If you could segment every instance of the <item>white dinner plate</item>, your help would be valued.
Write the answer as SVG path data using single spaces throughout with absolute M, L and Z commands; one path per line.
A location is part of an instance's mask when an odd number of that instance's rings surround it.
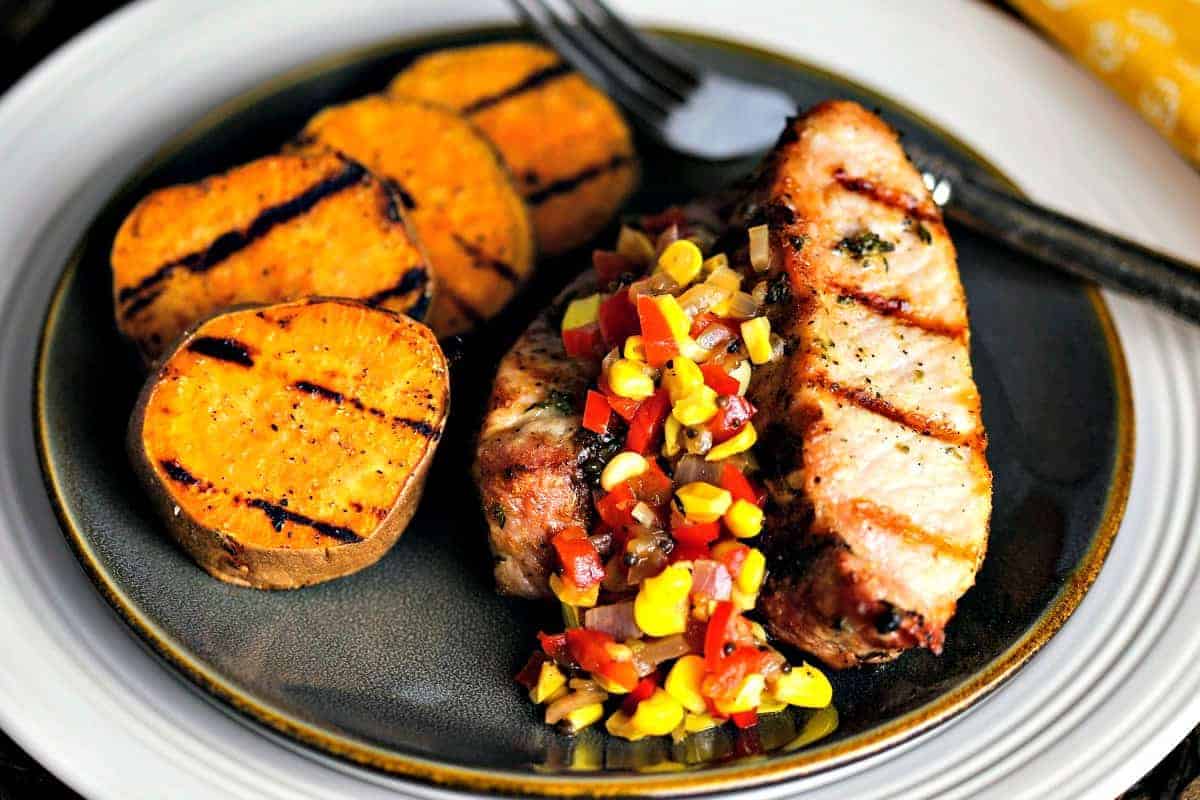
M 88 797 L 312 797 L 433 796 L 447 792 L 350 767 L 276 740 L 226 714 L 169 673 L 139 645 L 90 585 L 65 544 L 41 486 L 30 417 L 34 343 L 57 272 L 92 217 L 121 181 L 166 139 L 223 101 L 285 70 L 326 55 L 403 35 L 507 19 L 503 3 L 377 1 L 208 2 L 140 2 L 84 32 L 0 99 L 0 301 L 3 449 L 0 478 L 0 726 L 60 777 Z M 1200 603 L 1200 538 L 1197 534 L 1196 394 L 1200 387 L 1200 332 L 1134 302 L 1109 296 L 1132 379 L 1137 445 L 1128 512 L 1101 575 L 1073 617 L 1013 679 L 970 712 L 900 747 L 811 777 L 755 789 L 753 796 L 873 797 L 1113 797 L 1161 758 L 1200 718 Z M 1033 197 L 1186 257 L 1200 252 L 1200 178 L 1141 121 L 1068 60 L 1013 21 L 977 3 L 735 3 L 665 0 L 627 8 L 641 21 L 721 35 L 795 56 L 867 85 L 934 120 L 982 152 Z M 1087 392 L 1087 386 L 1061 385 L 1057 392 Z

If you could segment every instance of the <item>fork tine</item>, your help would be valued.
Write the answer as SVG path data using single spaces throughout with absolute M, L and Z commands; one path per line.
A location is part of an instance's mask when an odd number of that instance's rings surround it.
M 541 0 L 509 0 L 519 12 L 565 59 L 599 85 L 650 128 L 660 124 L 674 98 L 660 88 L 648 83 L 639 76 L 630 74 L 629 68 L 615 59 L 607 56 L 603 47 L 575 30 Z
M 616 61 L 669 95 L 676 101 L 684 102 L 691 87 L 676 80 L 673 74 L 659 71 L 638 58 L 623 41 L 620 36 L 599 24 L 590 16 L 582 11 L 575 0 L 562 0 L 566 5 L 571 8 L 581 28 L 606 49 L 605 57 L 607 61 Z
M 593 27 L 611 48 L 620 53 L 622 44 L 625 50 L 631 51 L 632 57 L 627 59 L 652 78 L 682 95 L 700 82 L 695 68 L 683 58 L 669 50 L 649 43 L 644 36 L 613 11 L 604 0 L 566 0 L 589 27 Z

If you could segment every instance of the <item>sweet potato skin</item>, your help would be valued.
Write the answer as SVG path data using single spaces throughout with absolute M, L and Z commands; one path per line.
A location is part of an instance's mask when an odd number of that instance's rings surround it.
M 425 248 L 438 281 L 438 293 L 429 312 L 429 323 L 440 336 L 465 332 L 500 311 L 531 275 L 536 257 L 532 224 L 526 207 L 496 149 L 472 124 L 451 109 L 423 101 L 374 95 L 325 109 L 310 120 L 294 146 L 299 149 L 331 148 L 361 162 L 399 187 L 406 199 L 409 216 Z
M 613 102 L 583 77 L 566 66 L 553 51 L 539 45 L 522 42 L 503 42 L 437 51 L 418 59 L 394 79 L 388 90 L 391 95 L 413 97 L 447 105 L 466 115 L 499 149 L 531 209 L 540 251 L 549 254 L 562 253 L 586 242 L 609 222 L 637 185 L 639 172 L 629 127 Z
M 118 329 L 134 342 L 148 363 L 158 357 L 186 328 L 210 314 L 238 304 L 283 302 L 307 296 L 328 295 L 356 298 L 420 318 L 430 302 L 431 282 L 427 259 L 407 223 L 399 194 L 360 165 L 333 153 L 268 156 L 198 182 L 152 191 L 125 219 L 112 245 L 113 295 Z
M 397 314 L 341 299 L 314 298 L 286 304 L 242 307 L 217 314 L 189 329 L 144 385 L 128 427 L 127 450 L 135 471 L 172 538 L 211 576 L 233 584 L 262 589 L 293 589 L 345 576 L 373 564 L 393 546 L 415 513 L 430 465 L 449 410 L 448 373 L 444 357 L 431 332 L 422 325 Z M 158 449 L 147 441 L 148 420 L 156 390 L 177 365 L 171 358 L 200 342 L 212 341 L 214 326 L 239 315 L 256 315 L 275 323 L 307 312 L 336 305 L 386 317 L 395 323 L 396 336 L 418 337 L 423 360 L 430 360 L 428 400 L 415 401 L 428 405 L 429 413 L 421 424 L 428 427 L 423 445 L 404 474 L 385 514 L 357 541 L 348 527 L 326 525 L 337 537 L 316 534 L 299 546 L 273 546 L 260 535 L 244 534 L 207 523 L 195 506 L 173 492 L 171 482 L 164 473 Z M 267 538 L 303 538 L 302 532 L 274 519 L 276 534 L 267 534 Z M 232 506 L 261 508 L 255 501 L 234 496 Z M 192 476 L 176 465 L 186 482 L 207 481 L 201 476 Z M 209 485 L 215 496 L 223 490 L 217 476 Z M 273 509 L 276 514 L 289 513 L 287 499 Z M 354 410 L 337 407 L 333 412 L 341 417 Z M 241 369 L 235 354 L 228 369 Z M 311 402 L 319 406 L 325 398 L 313 398 Z M 303 502 L 293 512 L 303 514 Z

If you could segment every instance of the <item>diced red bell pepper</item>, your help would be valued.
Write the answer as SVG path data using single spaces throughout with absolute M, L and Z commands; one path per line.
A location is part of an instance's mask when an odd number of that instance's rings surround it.
M 543 652 L 552 659 L 561 664 L 565 664 L 570 662 L 570 655 L 567 648 L 567 637 L 565 633 L 553 634 L 548 634 L 540 631 L 537 636 L 541 645 Z
M 718 398 L 717 403 L 718 412 L 708 423 L 708 429 L 712 433 L 714 442 L 719 443 L 730 438 L 740 431 L 756 412 L 757 410 L 750 402 L 743 397 L 735 395 L 726 395 Z
M 641 227 L 649 234 L 656 234 L 673 225 L 679 225 L 681 228 L 688 223 L 688 218 L 682 209 L 677 206 L 671 206 L 658 213 L 641 216 Z
M 516 682 L 528 689 L 533 689 L 537 683 L 540 675 L 542 665 L 552 660 L 546 654 L 540 651 L 534 651 L 530 656 L 524 667 L 519 671 L 515 677 Z
M 628 288 L 623 287 L 601 303 L 598 314 L 601 332 L 607 348 L 620 347 L 628 337 L 638 333 L 640 326 L 637 310 L 629 298 Z
M 751 709 L 747 711 L 735 713 L 730 717 L 735 726 L 741 729 L 745 729 L 755 727 L 758 723 L 758 714 L 757 709 Z
M 735 579 L 740 575 L 746 559 L 749 553 L 749 548 L 741 544 L 737 544 L 728 547 L 722 546 L 720 554 L 715 558 L 725 565 L 731 576 Z
M 629 485 L 637 499 L 657 508 L 666 504 L 670 499 L 673 493 L 673 484 L 670 477 L 660 468 L 656 460 L 647 458 L 648 468 L 645 472 L 629 481 Z
M 589 390 L 586 397 L 585 408 L 582 421 L 582 427 L 595 433 L 602 434 L 607 432 L 612 412 L 611 406 L 605 395 L 594 390 Z
M 720 525 L 719 520 L 707 523 L 675 525 L 672 529 L 672 535 L 677 543 L 684 546 L 705 547 L 710 543 L 718 538 L 720 534 Z
M 704 383 L 720 395 L 737 395 L 740 389 L 740 384 L 738 380 L 730 375 L 726 371 L 716 364 L 704 364 L 700 368 L 704 378 Z
M 643 455 L 660 444 L 665 421 L 671 407 L 669 395 L 665 389 L 660 389 L 644 401 L 630 422 L 626 440 L 626 448 L 632 451 Z
M 635 712 L 639 703 L 650 698 L 658 687 L 657 677 L 654 673 L 640 679 L 634 689 L 622 698 L 622 710 L 631 715 Z
M 567 648 L 573 660 L 585 671 L 601 675 L 625 689 L 631 691 L 637 686 L 638 678 L 632 661 L 615 661 L 608 650 L 608 645 L 616 642 L 611 635 L 585 628 L 571 628 L 566 631 Z
M 697 315 L 693 320 L 689 333 L 694 338 L 699 338 L 707 329 L 717 326 L 722 330 L 718 340 L 709 346 L 718 347 L 725 344 L 739 336 L 739 329 L 737 325 L 730 322 L 710 311 L 706 311 Z
M 605 576 L 605 571 L 599 554 L 583 529 L 577 526 L 569 526 L 553 537 L 551 541 L 563 570 L 564 577 L 579 589 L 585 590 L 601 582 Z
M 655 299 L 648 295 L 639 295 L 637 299 L 637 308 L 647 363 L 656 368 L 662 367 L 668 361 L 679 353 L 678 347 L 667 321 Z
M 633 524 L 635 520 L 632 515 L 632 510 L 638 501 L 627 481 L 596 501 L 595 505 L 598 514 L 605 523 L 615 530 L 627 525 Z
M 701 693 L 715 699 L 733 699 L 745 678 L 753 673 L 761 672 L 765 655 L 754 646 L 738 646 L 728 655 L 721 654 L 715 669 L 709 667 L 701 684 Z M 706 667 L 708 662 L 706 649 Z
M 673 564 L 682 561 L 695 561 L 703 559 L 707 559 L 711 557 L 709 549 L 703 545 L 696 545 L 679 543 L 677 542 L 670 555 L 669 561 Z
M 704 650 L 704 655 L 707 671 L 714 672 L 720 668 L 725 643 L 729 640 L 728 631 L 734 611 L 731 601 L 720 601 L 710 616 L 705 635 Z
M 599 325 L 595 322 L 581 327 L 563 331 L 562 335 L 564 347 L 569 357 L 588 359 L 602 357 L 604 352 L 603 341 Z
M 606 285 L 617 279 L 625 273 L 637 274 L 638 270 L 630 260 L 616 252 L 597 249 L 592 252 L 592 264 L 602 286 Z
M 732 464 L 727 462 L 724 466 L 720 478 L 720 486 L 730 492 L 734 501 L 741 499 L 761 507 L 765 501 L 765 492 L 749 480 L 742 471 Z
M 602 375 L 597 385 L 599 390 L 606 396 L 612 409 L 627 422 L 632 421 L 642 402 L 622 397 L 612 391 L 604 377 Z

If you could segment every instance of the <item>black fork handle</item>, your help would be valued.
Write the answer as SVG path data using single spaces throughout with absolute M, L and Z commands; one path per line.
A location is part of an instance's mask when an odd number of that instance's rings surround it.
M 1179 260 L 1055 211 L 1036 205 L 987 182 L 973 178 L 966 172 L 952 177 L 950 196 L 945 208 L 947 216 L 989 237 L 1003 242 L 1022 253 L 1105 287 L 1125 292 L 1153 302 L 1194 323 L 1200 323 L 1200 268 Z

